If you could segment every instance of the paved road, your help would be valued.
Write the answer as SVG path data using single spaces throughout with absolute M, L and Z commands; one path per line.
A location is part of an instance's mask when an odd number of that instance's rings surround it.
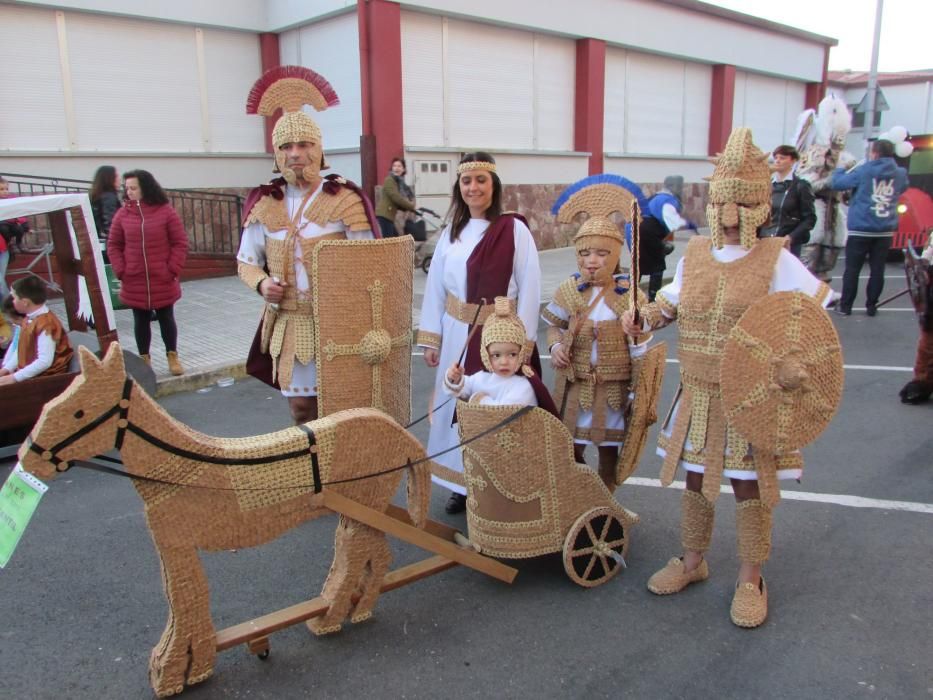
M 910 375 L 901 369 L 912 365 L 917 326 L 908 311 L 882 310 L 877 317 L 835 317 L 849 367 L 843 401 L 833 425 L 806 452 L 805 481 L 790 485 L 776 513 L 773 557 L 765 572 L 771 593 L 771 617 L 760 630 L 737 630 L 727 618 L 736 567 L 731 495 L 720 498 L 708 580 L 675 597 L 658 598 L 645 591 L 645 580 L 677 550 L 679 490 L 653 487 L 660 463 L 649 447 L 634 478 L 616 493 L 621 503 L 640 514 L 625 574 L 594 590 L 579 589 L 564 576 L 558 556 L 519 563 L 520 575 L 511 587 L 461 567 L 381 597 L 373 620 L 326 639 L 315 639 L 301 626 L 273 635 L 271 659 L 262 663 L 239 648 L 219 655 L 213 680 L 186 692 L 191 698 L 337 698 L 370 695 L 413 698 L 654 697 L 919 698 L 933 695 L 930 655 L 933 494 L 930 427 L 933 405 L 914 407 L 900 405 L 896 393 Z M 10 565 L 0 573 L 0 595 L 6 606 L 0 631 L 0 675 L 6 698 L 144 698 L 151 695 L 145 670 L 149 652 L 160 636 L 166 613 L 156 558 L 137 497 L 127 480 L 75 469 L 54 481 Z M 212 610 L 218 629 L 317 595 L 330 564 L 335 519 L 316 520 L 259 549 L 203 555 L 212 588 Z M 283 399 L 251 379 L 228 387 L 167 397 L 162 403 L 178 419 L 210 434 L 245 435 L 278 429 L 289 422 Z M 415 357 L 413 387 L 416 416 L 422 413 L 432 376 Z M 464 526 L 464 519 L 443 514 L 446 493 L 434 491 L 431 515 Z M 395 566 L 417 560 L 423 553 L 395 541 Z M 663 409 L 669 404 L 676 385 L 676 364 L 670 363 L 664 384 Z M 857 498 L 894 500 L 882 507 L 858 507 Z M 898 289 L 897 267 L 889 267 L 889 290 Z M 673 343 L 675 328 L 659 335 Z

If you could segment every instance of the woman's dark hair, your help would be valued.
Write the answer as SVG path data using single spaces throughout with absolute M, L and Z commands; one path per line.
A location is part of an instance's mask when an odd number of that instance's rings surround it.
M 95 173 L 92 185 L 89 192 L 89 198 L 93 201 L 99 199 L 102 194 L 106 192 L 112 192 L 116 193 L 115 181 L 117 172 L 115 167 L 106 165 L 99 167 Z
M 406 161 L 401 157 L 396 157 L 392 159 L 390 166 L 390 171 L 392 166 L 397 162 L 401 163 L 403 167 L 403 175 L 407 174 L 407 168 Z
M 160 205 L 169 203 L 169 199 L 159 184 L 150 172 L 140 169 L 125 172 L 123 178 L 124 182 L 129 178 L 134 178 L 138 181 L 141 193 L 141 200 L 145 203 L 151 205 Z
M 772 153 L 773 156 L 781 155 L 790 157 L 796 161 L 800 159 L 800 155 L 796 148 L 790 145 L 779 145 Z
M 452 189 L 452 203 L 447 217 L 451 222 L 450 241 L 454 242 L 459 238 L 459 234 L 471 219 L 469 208 L 461 195 L 458 175 Z M 492 179 L 493 190 L 491 203 L 484 216 L 493 224 L 502 212 L 502 184 L 497 174 L 487 170 Z M 494 158 L 487 152 L 478 151 L 464 154 L 458 163 L 477 162 L 484 162 L 495 163 Z

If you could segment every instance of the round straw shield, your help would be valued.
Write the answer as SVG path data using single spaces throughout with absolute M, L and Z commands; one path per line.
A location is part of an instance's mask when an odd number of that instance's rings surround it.
M 730 333 L 725 346 L 720 378 L 724 411 L 727 419 L 753 447 L 775 454 L 791 452 L 811 442 L 823 432 L 840 404 L 843 382 L 843 368 L 840 342 L 835 329 L 825 310 L 811 297 L 799 292 L 779 292 L 763 298 L 747 309 Z

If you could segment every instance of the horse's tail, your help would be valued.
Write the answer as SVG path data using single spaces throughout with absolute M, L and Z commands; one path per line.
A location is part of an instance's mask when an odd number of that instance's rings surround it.
M 415 526 L 420 528 L 424 526 L 427 520 L 431 491 L 430 462 L 419 461 L 419 463 L 409 467 L 407 471 L 407 509 L 412 521 Z M 418 460 L 423 459 L 426 454 L 423 450 Z

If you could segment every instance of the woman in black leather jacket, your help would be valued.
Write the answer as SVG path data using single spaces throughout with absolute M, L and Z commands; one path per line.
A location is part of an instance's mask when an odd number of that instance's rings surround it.
M 781 145 L 773 151 L 774 161 L 772 179 L 772 206 L 770 223 L 762 231 L 762 236 L 788 236 L 791 240 L 790 251 L 799 259 L 802 246 L 809 241 L 810 232 L 816 223 L 816 216 L 813 191 L 808 181 L 797 177 L 794 173 L 794 167 L 799 159 L 799 154 L 793 146 Z

